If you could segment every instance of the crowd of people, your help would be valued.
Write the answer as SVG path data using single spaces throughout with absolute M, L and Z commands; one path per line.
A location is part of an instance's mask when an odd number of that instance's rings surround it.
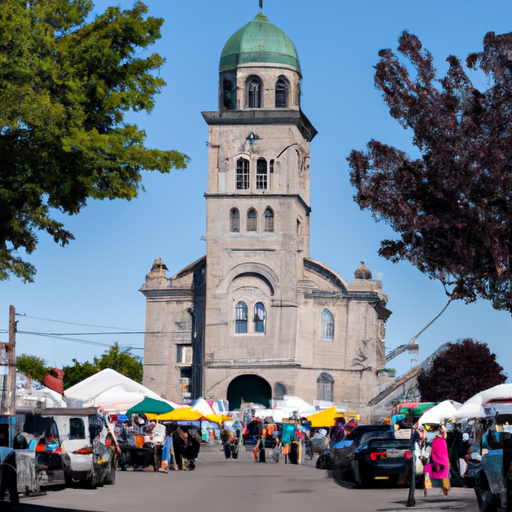
M 170 470 L 194 470 L 200 449 L 201 438 L 196 428 L 192 428 L 185 426 L 180 426 L 176 423 L 162 423 L 148 420 L 141 414 L 132 419 L 128 419 L 117 422 L 115 431 L 120 450 L 120 466 L 122 471 L 131 466 L 136 470 L 141 470 L 152 465 L 155 471 L 166 472 Z
M 277 423 L 271 416 L 261 418 L 253 414 L 246 418 L 246 424 L 239 421 L 227 422 L 221 431 L 221 438 L 226 460 L 236 459 L 239 447 L 242 443 L 252 447 L 252 453 L 253 461 L 257 463 L 267 463 L 267 454 L 271 455 L 271 459 L 276 463 L 283 459 L 285 463 L 300 464 L 304 462 L 306 456 L 312 459 L 315 454 L 319 454 L 329 446 L 333 446 L 344 439 L 345 435 L 357 426 L 357 421 L 352 420 L 347 423 L 343 416 L 336 418 L 334 427 L 324 427 L 312 428 L 311 422 L 307 418 L 294 415 Z
M 250 446 L 254 462 L 263 463 L 267 462 L 267 454 L 274 463 L 278 463 L 283 459 L 285 463 L 302 464 L 307 456 L 311 459 L 322 451 L 339 443 L 358 423 L 354 420 L 346 422 L 344 417 L 336 417 L 334 427 L 313 428 L 307 418 L 295 415 L 278 423 L 271 417 L 260 418 L 253 413 L 245 416 L 243 422 L 236 414 L 229 420 L 220 425 L 217 433 L 212 438 L 220 442 L 225 461 L 237 460 L 241 446 Z M 114 418 L 116 438 L 120 448 L 120 469 L 125 470 L 130 467 L 136 470 L 142 470 L 152 465 L 155 471 L 166 472 L 170 470 L 193 470 L 200 450 L 200 444 L 205 441 L 200 429 L 171 422 L 148 421 L 143 413 L 131 417 L 121 416 Z

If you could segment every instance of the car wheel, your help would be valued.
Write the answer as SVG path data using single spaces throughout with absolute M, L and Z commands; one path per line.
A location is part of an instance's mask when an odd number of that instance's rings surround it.
M 116 479 L 116 469 L 114 460 L 112 460 L 109 466 L 104 482 L 105 485 L 115 485 Z
M 98 478 L 97 474 L 94 470 L 94 467 L 85 483 L 85 487 L 92 490 L 97 489 L 98 485 Z
M 97 489 L 97 483 L 92 474 L 91 476 L 86 482 L 86 488 L 93 490 Z
M 74 483 L 73 479 L 72 479 L 70 474 L 65 472 L 64 475 L 65 483 L 67 487 L 74 487 Z

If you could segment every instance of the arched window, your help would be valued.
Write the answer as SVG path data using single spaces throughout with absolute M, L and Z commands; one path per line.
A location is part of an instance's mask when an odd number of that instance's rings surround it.
M 263 158 L 259 158 L 257 162 L 256 183 L 256 189 L 262 190 L 266 190 L 268 187 L 268 174 L 267 161 Z
M 273 211 L 269 208 L 268 207 L 265 211 L 264 216 L 264 231 L 271 232 L 275 231 L 274 230 L 274 215 Z
M 328 401 L 332 402 L 334 398 L 334 380 L 332 376 L 326 372 L 322 372 L 317 379 L 317 399 L 319 400 Z
M 236 186 L 237 190 L 247 190 L 249 187 L 249 161 L 243 158 L 239 158 L 237 161 L 236 180 Z
M 247 218 L 247 231 L 257 231 L 257 215 L 255 210 L 253 209 L 252 209 L 248 211 Z
M 280 78 L 276 83 L 275 90 L 275 107 L 288 107 L 288 85 L 284 79 Z
M 230 212 L 230 231 L 233 232 L 239 232 L 240 230 L 240 214 L 238 209 L 237 208 L 233 208 Z
M 261 108 L 261 83 L 259 79 L 255 77 L 251 77 L 247 83 L 247 104 L 249 108 Z
M 328 309 L 324 309 L 322 313 L 321 320 L 321 340 L 328 341 L 334 341 L 334 317 L 332 313 Z
M 265 333 L 265 327 L 266 313 L 265 306 L 260 302 L 255 304 L 254 316 L 255 328 L 255 333 Z
M 234 102 L 233 99 L 234 94 L 233 93 L 233 80 L 228 78 L 224 78 L 223 83 L 223 104 L 226 109 L 233 109 Z
M 247 305 L 243 301 L 239 301 L 236 306 L 236 322 L 235 333 L 247 333 Z

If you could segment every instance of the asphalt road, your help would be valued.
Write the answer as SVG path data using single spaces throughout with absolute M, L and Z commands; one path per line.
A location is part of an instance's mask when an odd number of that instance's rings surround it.
M 295 512 L 299 511 L 322 512 L 362 512 L 408 510 L 434 511 L 443 510 L 462 510 L 466 512 L 478 512 L 473 489 L 452 489 L 447 498 L 437 490 L 431 490 L 425 499 L 422 490 L 416 492 L 416 507 L 407 509 L 408 489 L 350 489 L 338 486 L 324 471 L 316 470 L 313 462 L 308 461 L 303 465 L 284 464 L 284 458 L 277 465 L 268 456 L 265 464 L 253 462 L 249 448 L 240 454 L 239 459 L 226 462 L 220 446 L 202 446 L 195 471 L 171 471 L 167 474 L 153 472 L 151 467 L 142 472 L 118 472 L 116 485 L 92 490 L 67 488 L 48 492 L 45 496 L 24 497 L 14 510 L 28 512 L 136 512 L 158 510 L 168 510 L 188 512 Z

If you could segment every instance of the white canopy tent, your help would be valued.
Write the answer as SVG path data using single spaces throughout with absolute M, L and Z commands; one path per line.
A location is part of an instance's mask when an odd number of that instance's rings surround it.
M 148 388 L 111 369 L 105 369 L 73 386 L 65 391 L 65 398 L 69 405 L 76 405 L 76 402 L 81 402 L 81 406 L 101 406 L 104 411 L 114 413 L 124 413 L 131 407 L 140 402 L 146 397 L 167 402 L 174 408 L 178 408 L 182 407 L 181 405 L 164 399 Z
M 499 412 L 509 412 L 512 401 L 512 384 L 501 384 L 480 392 L 465 402 L 456 412 L 454 416 L 456 420 L 468 419 L 487 416 L 491 414 L 493 407 Z
M 429 409 L 419 418 L 418 423 L 419 426 L 426 424 L 439 424 L 444 423 L 445 419 L 450 418 L 455 414 L 457 410 L 461 405 L 459 402 L 448 400 L 442 402 Z

